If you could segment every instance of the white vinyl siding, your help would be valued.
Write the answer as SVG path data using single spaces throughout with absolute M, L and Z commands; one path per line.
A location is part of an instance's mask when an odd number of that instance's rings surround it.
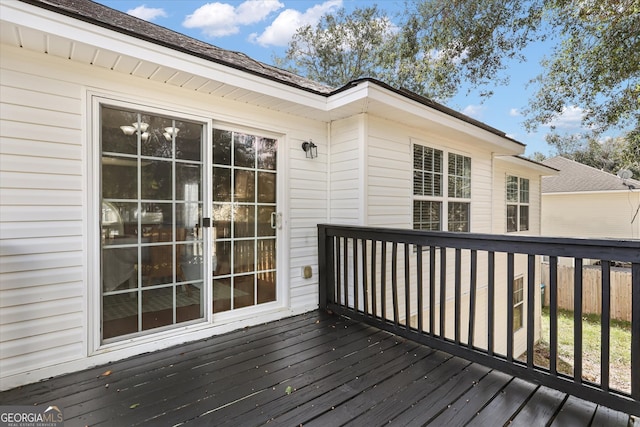
M 29 75 L 17 62 L 10 59 L 4 50 L 0 80 L 2 99 L 0 110 L 0 155 L 3 159 L 0 163 L 0 257 L 0 371 L 3 376 L 75 359 L 85 354 L 84 290 L 84 252 L 85 248 L 83 212 L 85 180 L 83 162 L 83 101 L 81 87 L 52 77 Z
M 367 198 L 368 220 L 367 225 L 385 227 L 393 227 L 406 228 L 411 226 L 411 157 L 410 139 L 406 129 L 382 119 L 369 117 L 368 122 L 366 172 L 368 183 L 366 191 Z
M 362 118 L 357 116 L 332 123 L 331 132 L 330 160 L 330 214 L 329 218 L 331 223 L 342 224 L 361 224 L 362 220 L 361 213 L 361 205 L 363 201 L 363 194 L 361 183 L 360 153 Z
M 0 274 L 0 370 L 2 388 L 9 387 L 151 350 L 314 309 L 318 303 L 317 224 L 328 222 L 327 127 L 325 122 L 299 118 L 293 121 L 291 115 L 157 83 L 14 48 L 4 46 L 0 83 L 2 87 L 0 193 L 3 202 L 0 211 L 1 267 Z M 162 340 L 142 339 L 129 345 L 93 354 L 95 331 L 90 322 L 97 308 L 91 293 L 100 277 L 96 275 L 95 240 L 87 233 L 95 219 L 90 216 L 94 185 L 87 174 L 96 149 L 85 142 L 91 140 L 89 98 L 93 92 L 112 94 L 113 98 L 211 118 L 215 122 L 237 124 L 283 136 L 279 151 L 284 158 L 280 187 L 284 200 L 282 205 L 284 237 L 283 270 L 277 271 L 284 285 L 281 295 L 282 308 L 240 319 L 231 319 L 180 333 L 164 332 Z M 318 159 L 306 159 L 300 145 L 311 137 L 318 146 Z M 314 272 L 310 279 L 302 278 L 301 269 L 309 264 Z
M 640 214 L 634 218 L 637 208 L 640 204 L 640 192 L 636 190 L 632 192 L 628 191 L 617 192 L 545 193 L 542 197 L 542 235 L 551 236 L 593 238 L 609 238 L 636 239 L 640 238 Z

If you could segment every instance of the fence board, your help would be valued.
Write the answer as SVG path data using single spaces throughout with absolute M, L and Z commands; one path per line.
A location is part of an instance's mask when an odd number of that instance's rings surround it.
M 610 278 L 611 282 L 611 318 L 630 322 L 632 317 L 631 302 L 631 269 L 617 268 L 611 268 Z M 583 271 L 583 282 L 582 309 L 585 314 L 602 314 L 601 270 L 599 266 L 584 266 Z M 573 311 L 574 307 L 574 266 L 558 265 L 558 283 L 558 308 Z M 549 290 L 549 264 L 544 263 L 542 267 L 542 282 Z M 548 290 L 545 294 L 545 305 L 549 306 L 549 293 Z

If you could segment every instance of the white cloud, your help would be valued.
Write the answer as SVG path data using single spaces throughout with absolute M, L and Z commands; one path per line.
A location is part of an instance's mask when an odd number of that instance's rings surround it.
M 463 109 L 462 113 L 468 116 L 476 119 L 480 119 L 482 116 L 485 109 L 485 107 L 481 105 L 469 105 Z
M 205 4 L 186 17 L 182 24 L 187 28 L 198 28 L 202 30 L 205 35 L 212 37 L 220 37 L 239 33 L 241 25 L 250 25 L 264 20 L 269 14 L 282 8 L 284 4 L 277 0 L 248 0 L 235 7 L 226 3 L 222 3 L 218 2 Z
M 315 25 L 320 19 L 324 15 L 342 7 L 342 0 L 329 0 L 314 6 L 303 12 L 298 11 L 294 9 L 287 9 L 281 12 L 275 20 L 266 28 L 262 34 L 254 33 L 250 35 L 249 40 L 262 46 L 286 46 L 297 29 L 305 25 Z
M 509 112 L 509 116 L 516 117 L 522 116 L 519 110 L 520 109 L 515 108 L 511 108 Z
M 161 8 L 149 8 L 145 5 L 141 5 L 133 9 L 128 10 L 126 13 L 128 14 L 147 21 L 152 21 L 160 17 L 168 17 L 167 13 Z
M 577 129 L 582 127 L 582 120 L 585 114 L 584 110 L 582 108 L 574 106 L 567 107 L 563 107 L 562 112 L 558 115 L 550 122 L 546 126 L 550 127 L 554 127 L 558 129 Z

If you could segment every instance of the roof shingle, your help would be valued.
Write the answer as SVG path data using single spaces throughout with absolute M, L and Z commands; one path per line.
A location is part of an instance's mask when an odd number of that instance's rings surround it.
M 543 177 L 542 182 L 542 193 L 579 192 L 602 191 L 621 191 L 628 190 L 630 185 L 636 189 L 640 189 L 640 181 L 633 179 L 628 179 L 624 181 L 617 176 L 574 161 L 560 156 L 557 156 L 543 161 L 542 163 L 560 171 L 557 175 Z

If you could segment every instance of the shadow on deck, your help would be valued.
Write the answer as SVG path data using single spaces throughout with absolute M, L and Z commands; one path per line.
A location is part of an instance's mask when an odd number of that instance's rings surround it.
M 188 425 L 244 426 L 273 425 L 335 426 L 416 425 L 453 426 L 466 425 L 489 426 L 509 425 L 544 426 L 626 426 L 635 424 L 635 418 L 545 387 L 536 385 L 349 319 L 317 311 L 306 314 L 139 356 L 0 393 L 1 405 L 56 405 L 64 410 L 65 426 Z

